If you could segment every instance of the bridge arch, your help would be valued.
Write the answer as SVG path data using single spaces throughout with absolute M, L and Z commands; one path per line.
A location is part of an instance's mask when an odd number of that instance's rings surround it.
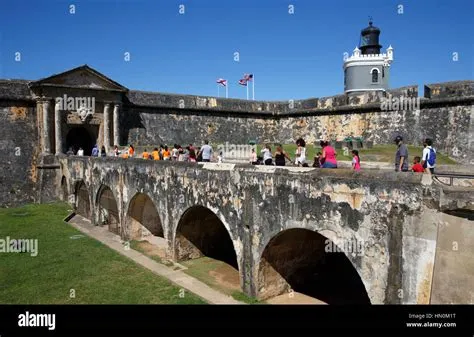
M 155 205 L 151 198 L 147 194 L 139 192 L 135 194 L 128 204 L 125 223 L 127 239 L 134 240 L 139 240 L 149 236 L 164 238 L 164 233 L 162 223 L 159 214 Z
M 117 199 L 115 195 L 109 186 L 102 184 L 99 188 L 97 193 L 95 202 L 98 215 L 97 219 L 99 225 L 107 225 L 109 230 L 110 231 L 116 234 L 120 234 L 120 218 L 118 206 Z
M 288 228 L 271 237 L 266 245 L 265 245 L 258 264 L 257 287 L 257 298 L 266 299 L 280 295 L 291 290 L 320 300 L 329 304 L 370 304 L 369 296 L 357 270 L 344 252 L 340 251 L 334 242 L 318 232 L 303 228 Z
M 228 225 L 216 215 L 213 211 L 206 207 L 199 205 L 195 205 L 185 210 L 181 217 L 175 230 L 174 243 L 175 256 L 178 261 L 189 260 L 205 256 L 225 262 L 237 270 L 240 270 L 236 248 Z
M 83 180 L 80 180 L 75 183 L 75 192 L 74 190 L 75 199 L 76 213 L 88 219 L 91 219 L 91 202 L 88 188 Z

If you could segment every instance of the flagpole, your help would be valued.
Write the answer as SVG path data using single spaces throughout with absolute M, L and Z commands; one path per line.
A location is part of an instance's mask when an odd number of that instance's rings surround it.
M 247 96 L 247 100 L 249 100 L 249 94 L 248 85 L 248 81 L 246 82 Z
M 228 83 L 227 82 L 225 87 L 226 89 L 226 98 L 228 98 Z
M 255 77 L 253 74 L 252 79 L 252 95 L 254 101 L 255 99 L 255 94 L 254 87 Z
M 220 96 L 220 89 L 219 84 L 217 84 L 218 90 L 218 99 Z

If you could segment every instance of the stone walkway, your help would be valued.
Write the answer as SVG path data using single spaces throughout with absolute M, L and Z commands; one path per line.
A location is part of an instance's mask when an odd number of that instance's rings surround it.
M 139 252 L 132 249 L 125 249 L 119 236 L 107 230 L 107 228 L 92 225 L 90 221 L 76 214 L 68 223 L 75 228 L 129 258 L 158 275 L 167 279 L 178 286 L 188 290 L 202 298 L 210 304 L 246 304 L 236 300 L 231 297 L 213 289 L 204 283 L 190 276 L 179 270 L 173 270 L 172 267 L 168 267 L 155 261 Z

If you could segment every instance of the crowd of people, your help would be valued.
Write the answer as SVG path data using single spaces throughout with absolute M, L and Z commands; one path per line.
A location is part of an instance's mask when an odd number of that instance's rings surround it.
M 250 163 L 255 165 L 260 164 L 266 165 L 285 166 L 287 161 L 292 165 L 304 167 L 309 167 L 310 162 L 307 160 L 306 147 L 306 143 L 303 138 L 299 138 L 296 142 L 296 149 L 294 159 L 293 161 L 290 156 L 283 148 L 281 144 L 277 145 L 274 154 L 272 153 L 270 144 L 266 144 L 261 151 L 262 156 L 258 157 L 254 149 L 252 151 L 250 161 Z M 337 160 L 336 158 L 337 154 L 335 150 L 328 141 L 320 141 L 320 145 L 322 149 L 322 152 L 318 152 L 313 159 L 312 167 L 323 168 L 337 168 Z M 356 170 L 360 170 L 360 158 L 357 150 L 352 150 L 353 158 L 353 168 Z
M 185 147 L 175 143 L 171 149 L 166 145 L 162 145 L 158 148 L 156 147 L 150 152 L 145 148 L 141 155 L 136 155 L 134 146 L 130 143 L 129 147 L 121 151 L 117 145 L 114 145 L 113 156 L 126 159 L 140 157 L 147 160 L 163 160 L 193 162 L 210 162 L 215 160 L 214 152 L 212 147 L 206 139 L 203 146 L 195 148 L 192 143 Z M 310 162 L 307 160 L 306 143 L 303 138 L 299 138 L 296 142 L 296 149 L 293 160 L 280 143 L 272 154 L 271 144 L 265 144 L 261 151 L 261 155 L 258 156 L 255 149 L 251 150 L 250 158 L 249 162 L 254 165 L 266 165 L 285 166 L 287 162 L 291 165 L 305 167 L 309 167 Z M 432 139 L 426 138 L 423 143 L 424 148 L 422 152 L 421 156 L 415 156 L 411 168 L 408 162 L 408 149 L 401 136 L 397 136 L 394 140 L 397 146 L 397 150 L 395 156 L 395 171 L 407 172 L 407 171 L 428 173 L 433 174 L 436 164 L 436 151 L 433 147 Z M 321 141 L 319 142 L 322 150 L 315 155 L 313 159 L 312 167 L 319 168 L 329 168 L 334 169 L 338 167 L 337 160 L 337 152 L 328 141 Z M 361 160 L 358 150 L 352 150 L 352 168 L 356 171 L 361 171 Z M 100 150 L 96 144 L 92 150 L 92 156 L 97 157 L 107 157 L 106 150 L 103 145 Z M 223 162 L 223 154 L 221 150 L 217 155 L 217 162 Z M 80 146 L 76 154 L 79 156 L 84 156 L 84 151 Z M 72 149 L 68 150 L 67 155 L 74 155 Z
M 431 139 L 427 138 L 423 141 L 423 150 L 421 156 L 414 156 L 413 166 L 409 167 L 408 160 L 408 148 L 403 142 L 402 136 L 397 136 L 394 141 L 397 145 L 397 149 L 395 157 L 395 171 L 405 172 L 409 171 L 421 173 L 421 172 L 433 174 L 436 164 L 436 150 L 432 147 L 433 143 Z M 252 150 L 250 161 L 253 165 L 259 164 L 268 165 L 285 166 L 287 161 L 295 166 L 310 167 L 306 157 L 306 142 L 301 138 L 296 141 L 297 147 L 294 160 L 292 160 L 288 153 L 284 151 L 281 144 L 277 145 L 273 155 L 270 144 L 266 144 L 260 153 L 262 154 L 259 158 L 254 150 Z M 326 141 L 321 140 L 320 144 L 322 151 L 317 153 L 314 157 L 312 167 L 321 168 L 329 168 L 333 169 L 338 167 L 337 162 L 337 151 Z M 356 171 L 361 171 L 361 161 L 359 151 L 354 149 L 351 153 L 352 157 L 352 168 Z
M 397 151 L 395 157 L 395 171 L 407 172 L 408 171 L 433 174 L 435 169 L 436 163 L 436 156 L 437 158 L 436 150 L 433 146 L 433 141 L 429 138 L 424 139 L 423 144 L 423 150 L 421 156 L 415 156 L 413 161 L 413 165 L 409 168 L 408 159 L 408 147 L 403 143 L 403 139 L 400 135 L 395 138 L 395 142 L 397 145 Z
M 213 150 L 208 141 L 205 141 L 204 145 L 196 148 L 191 144 L 185 147 L 181 146 L 180 144 L 176 144 L 171 148 L 166 145 L 161 145 L 155 148 L 150 152 L 145 148 L 141 155 L 136 155 L 134 146 L 131 144 L 125 149 L 121 151 L 117 145 L 114 145 L 113 156 L 120 157 L 125 159 L 130 158 L 142 158 L 146 160 L 165 160 L 174 161 L 197 162 L 209 162 L 212 160 Z

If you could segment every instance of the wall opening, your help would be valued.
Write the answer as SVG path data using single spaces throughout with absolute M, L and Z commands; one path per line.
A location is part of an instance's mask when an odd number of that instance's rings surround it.
M 66 152 L 70 148 L 72 148 L 75 154 L 76 154 L 80 146 L 84 151 L 84 155 L 90 156 L 92 152 L 92 149 L 96 142 L 96 137 L 94 137 L 92 130 L 89 130 L 84 127 L 74 127 L 67 132 L 66 141 Z
M 237 258 L 232 240 L 225 226 L 213 212 L 205 207 L 201 206 L 193 206 L 184 212 L 178 224 L 175 241 L 176 256 L 179 261 L 195 259 L 204 256 L 225 262 L 234 268 L 238 270 Z
M 372 79 L 372 83 L 378 83 L 379 75 L 379 71 L 378 69 L 374 69 L 371 71 Z
M 363 283 L 359 275 L 349 260 L 343 252 L 325 252 L 326 245 L 332 242 L 321 234 L 305 229 L 288 229 L 278 234 L 272 238 L 265 248 L 260 261 L 258 279 L 258 298 L 267 299 L 291 291 L 315 298 L 329 304 L 370 304 L 370 300 Z
M 110 231 L 116 234 L 120 234 L 120 230 L 119 213 L 116 200 L 111 189 L 107 186 L 102 186 L 99 191 L 98 196 L 98 221 L 100 225 L 107 226 Z
M 62 201 L 68 202 L 68 193 L 66 177 L 64 175 L 61 180 L 61 193 L 60 197 Z
M 91 219 L 91 210 L 89 194 L 86 186 L 83 181 L 80 181 L 77 185 L 75 193 L 76 205 L 76 214 L 78 214 L 88 219 Z
M 153 202 L 148 195 L 142 193 L 138 193 L 131 200 L 127 213 L 127 219 L 126 221 L 127 227 L 130 232 L 130 240 L 141 240 L 151 236 L 164 238 L 164 234 L 162 224 L 156 208 Z

